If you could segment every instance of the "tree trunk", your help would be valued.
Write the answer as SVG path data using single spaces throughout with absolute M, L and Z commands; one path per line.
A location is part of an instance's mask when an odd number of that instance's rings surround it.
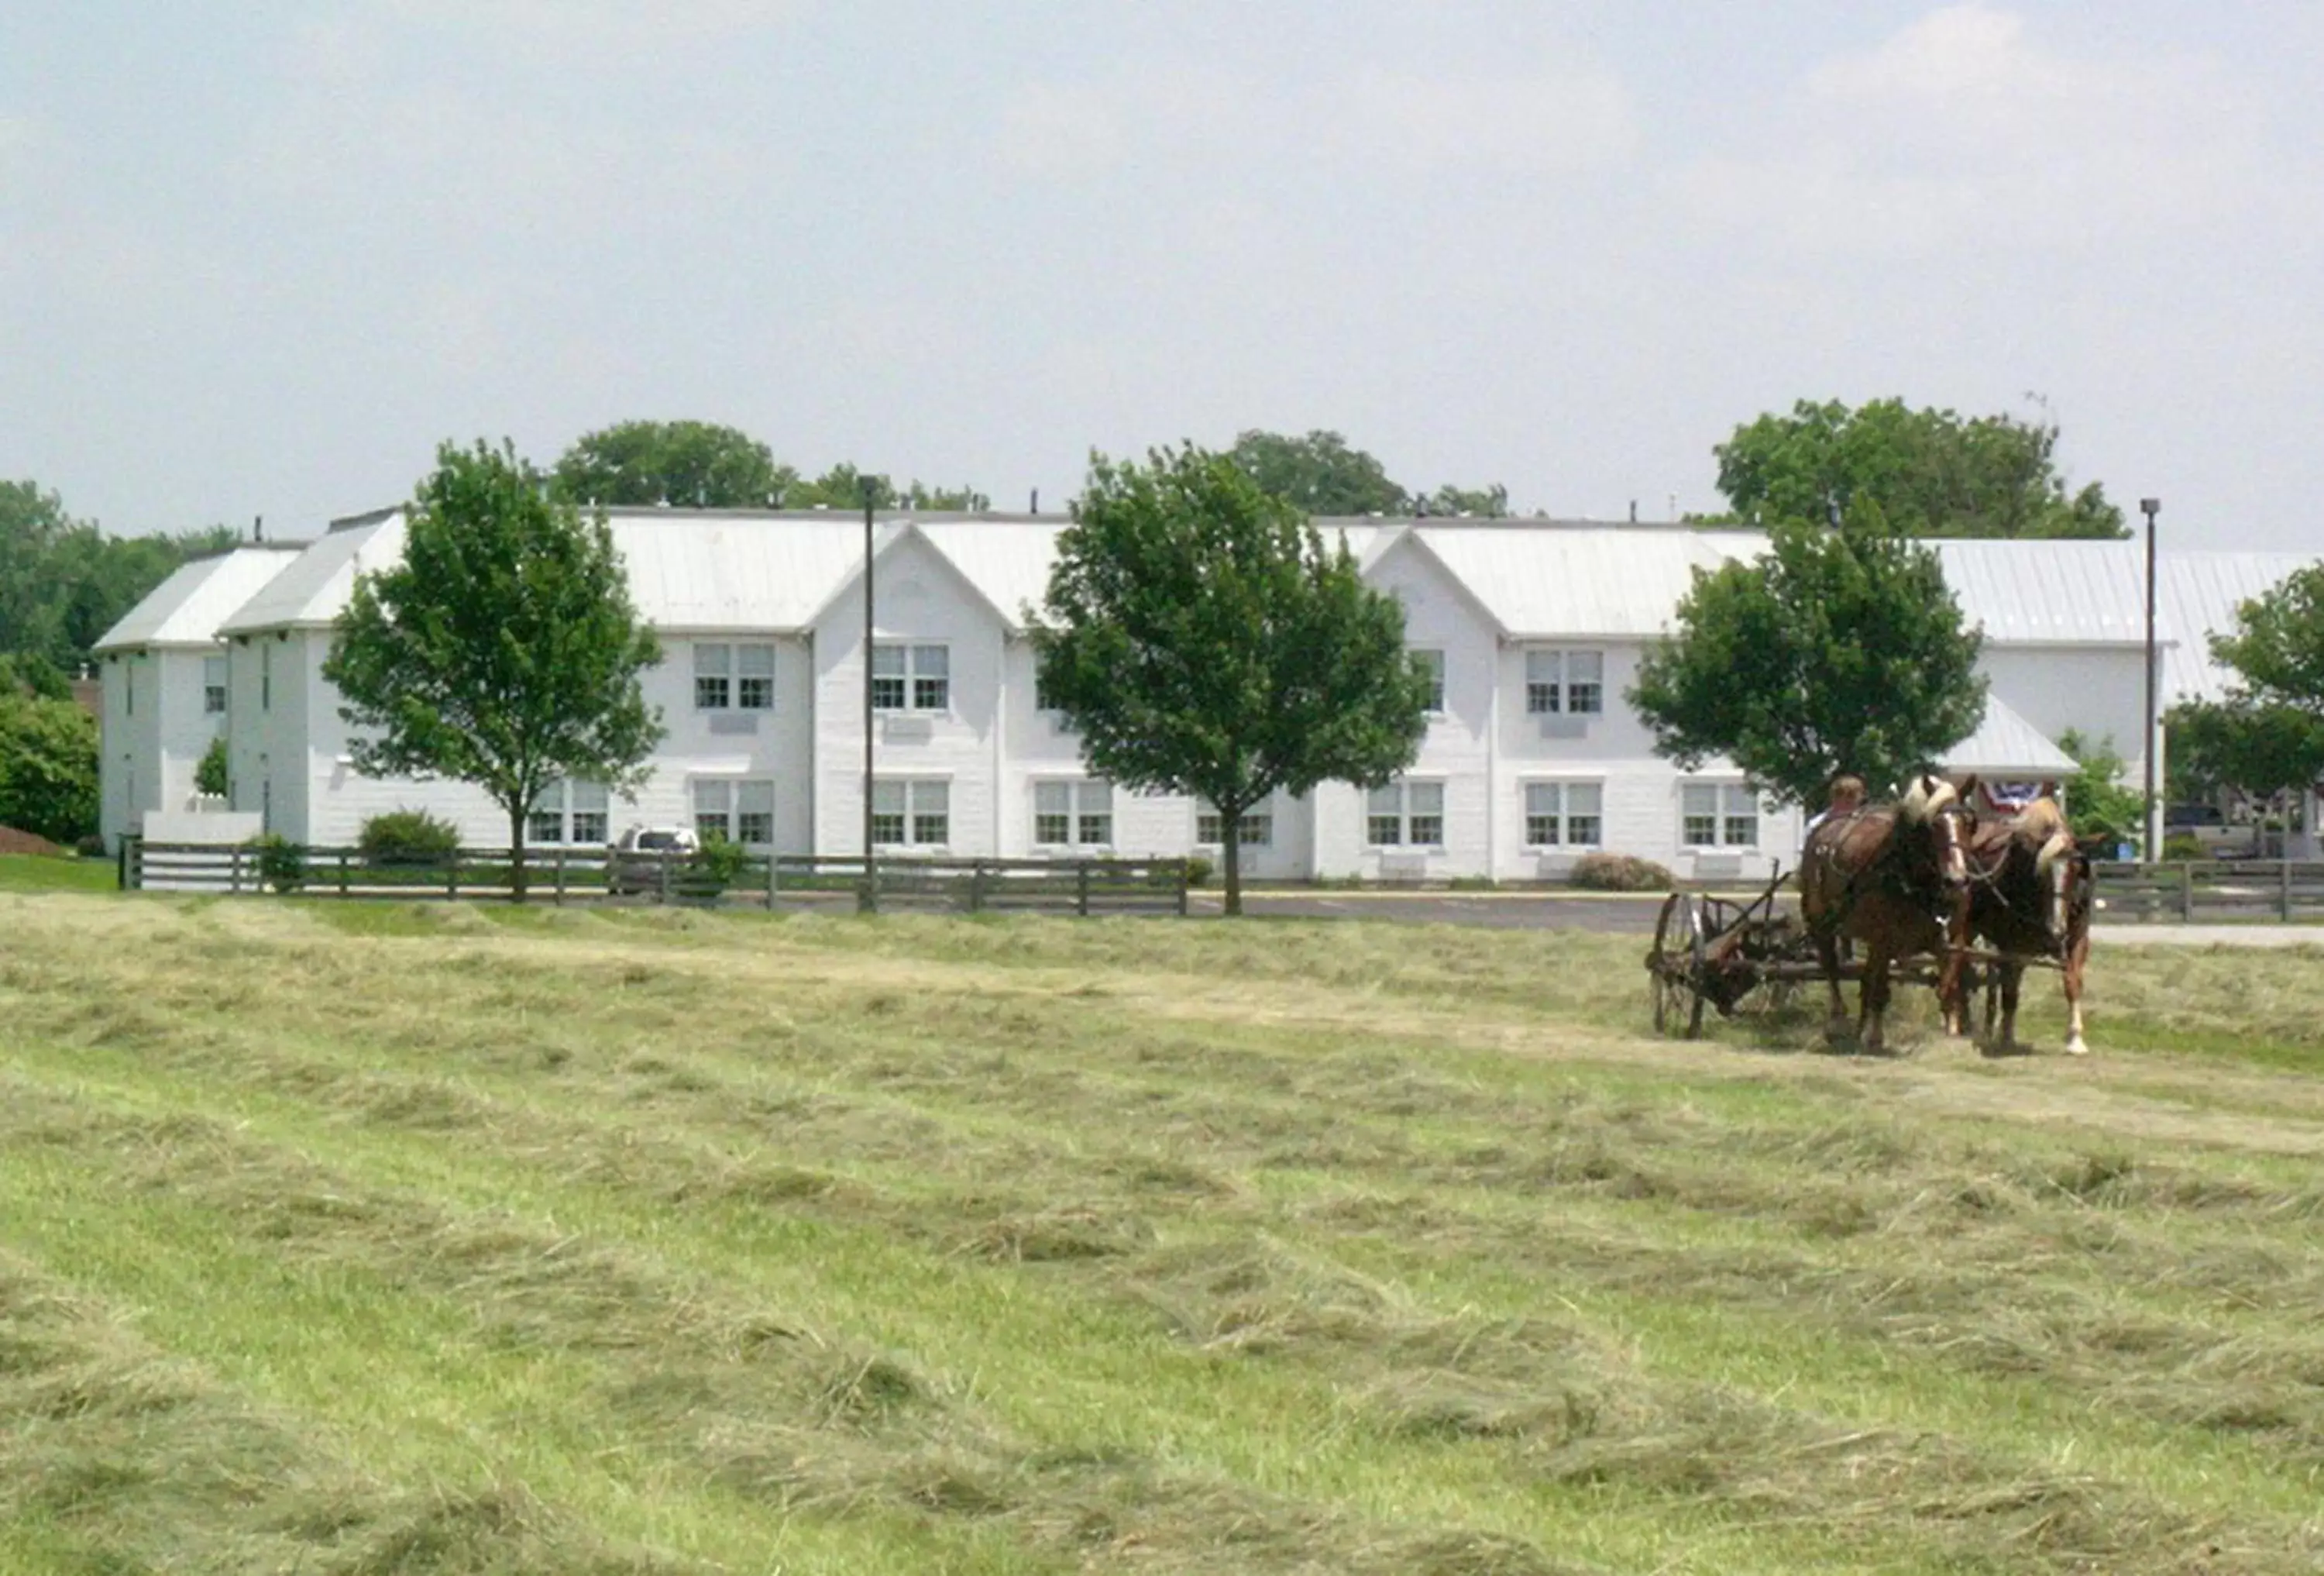
M 521 808 L 511 811 L 511 883 L 512 901 L 521 904 L 527 900 L 527 880 L 524 841 L 526 813 Z
M 1240 882 L 1240 810 L 1230 813 L 1221 806 L 1224 891 L 1223 913 L 1228 917 L 1239 917 L 1242 914 Z

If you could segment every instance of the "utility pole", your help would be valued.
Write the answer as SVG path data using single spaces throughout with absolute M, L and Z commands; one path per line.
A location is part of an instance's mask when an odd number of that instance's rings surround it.
M 2160 737 L 2157 713 L 2157 688 L 2156 617 L 2157 594 L 2156 518 L 2161 505 L 2159 498 L 2143 498 L 2139 505 L 2145 518 L 2145 578 L 2144 648 L 2145 664 L 2144 774 L 2144 805 L 2143 863 L 2152 868 L 2160 853 L 2162 810 L 2157 796 L 2157 770 Z
M 875 478 L 867 475 L 861 479 L 863 511 L 863 580 L 862 705 L 863 736 L 862 800 L 862 884 L 859 893 L 859 912 L 868 914 L 877 912 L 877 867 L 874 834 L 874 739 L 875 715 L 873 697 L 874 641 L 874 539 Z

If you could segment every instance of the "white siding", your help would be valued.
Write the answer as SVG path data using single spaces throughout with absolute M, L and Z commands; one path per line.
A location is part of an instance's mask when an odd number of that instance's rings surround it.
M 1406 649 L 1443 653 L 1443 708 L 1430 720 L 1417 759 L 1403 776 L 1408 780 L 1443 785 L 1443 843 L 1427 848 L 1381 848 L 1371 845 L 1363 821 L 1363 796 L 1357 796 L 1358 844 L 1354 872 L 1369 878 L 1436 879 L 1485 874 L 1494 864 L 1494 850 L 1505 840 L 1489 786 L 1495 745 L 1492 729 L 1499 652 L 1497 628 L 1473 598 L 1434 558 L 1406 541 L 1387 549 L 1367 576 L 1374 586 L 1395 596 L 1405 609 Z

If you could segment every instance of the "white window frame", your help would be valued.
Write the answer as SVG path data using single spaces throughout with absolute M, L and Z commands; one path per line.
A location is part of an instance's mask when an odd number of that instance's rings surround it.
M 1239 842 L 1243 848 L 1268 848 L 1273 845 L 1274 798 L 1271 795 L 1244 810 L 1240 821 Z M 1194 845 L 1206 848 L 1223 848 L 1225 829 L 1223 816 L 1209 801 L 1196 798 Z
M 1032 845 L 1038 849 L 1107 848 L 1114 845 L 1115 830 L 1114 787 L 1109 779 L 1090 778 L 1068 779 L 1037 779 L 1033 783 Z M 1045 825 L 1062 821 L 1063 825 Z
M 1604 821 L 1602 779 L 1534 779 L 1521 784 L 1523 844 L 1528 850 L 1597 849 L 1603 846 Z M 1536 834 L 1545 829 L 1553 834 L 1545 839 Z M 1577 834 L 1583 830 L 1593 834 L 1586 837 Z
M 731 643 L 696 641 L 692 648 L 695 710 L 701 711 L 730 710 L 733 698 L 733 647 Z
M 950 711 L 949 644 L 945 642 L 882 641 L 874 644 L 872 661 L 872 709 L 881 713 L 945 714 Z M 894 685 L 893 700 L 882 693 L 884 686 Z
M 1757 850 L 1766 816 L 1765 808 L 1746 784 L 1731 779 L 1682 779 L 1679 791 L 1680 846 L 1691 850 Z M 1711 840 L 1702 841 L 1690 834 L 1689 821 L 1711 821 Z M 1705 794 L 1711 796 L 1708 812 L 1700 807 Z M 1740 825 L 1744 835 L 1736 835 Z
M 223 715 L 227 712 L 229 701 L 229 667 L 227 659 L 224 654 L 206 655 L 203 659 L 203 673 L 204 714 L 208 715 Z
M 1528 715 L 1602 715 L 1604 712 L 1604 652 L 1601 649 L 1535 647 L 1526 651 L 1526 710 Z
M 771 642 L 695 641 L 693 645 L 694 706 L 697 712 L 773 711 L 777 650 Z
M 1413 661 L 1429 676 L 1432 690 L 1426 711 L 1430 717 L 1446 716 L 1446 654 L 1442 647 L 1409 648 L 1409 655 Z
M 1397 779 L 1368 793 L 1365 809 L 1365 847 L 1371 849 L 1415 848 L 1438 850 L 1444 848 L 1445 783 L 1442 779 Z M 1381 837 L 1383 822 L 1392 822 L 1392 837 Z M 1434 836 L 1428 839 L 1420 835 L 1433 820 Z
M 949 846 L 950 779 L 943 778 L 875 777 L 873 783 L 872 818 L 875 847 L 938 850 Z
M 610 791 L 605 784 L 561 779 L 543 788 L 528 810 L 525 836 L 528 845 L 556 846 L 587 846 L 606 844 L 610 839 Z
M 752 851 L 772 848 L 777 790 L 774 779 L 738 776 L 706 775 L 691 778 L 687 789 L 689 821 L 697 836 L 707 842 L 712 834 Z M 763 817 L 763 826 L 749 825 L 746 817 Z M 767 834 L 763 838 L 748 835 L 761 829 Z

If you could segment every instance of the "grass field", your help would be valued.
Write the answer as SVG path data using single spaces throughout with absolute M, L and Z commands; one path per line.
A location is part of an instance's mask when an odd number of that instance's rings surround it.
M 1987 1058 L 1931 1036 L 1917 998 L 1896 1059 L 1824 1054 L 1811 1022 L 1735 1025 L 1696 1046 L 1646 1040 L 1641 943 L 1621 938 L 1359 924 L 878 920 L 107 898 L 0 894 L 0 1572 L 290 1573 L 968 1571 L 2311 1572 L 2324 1566 L 2324 974 L 2318 954 L 2103 953 L 2092 969 L 2092 1058 Z M 2026 1028 L 2055 1048 L 2056 997 L 2038 990 Z

